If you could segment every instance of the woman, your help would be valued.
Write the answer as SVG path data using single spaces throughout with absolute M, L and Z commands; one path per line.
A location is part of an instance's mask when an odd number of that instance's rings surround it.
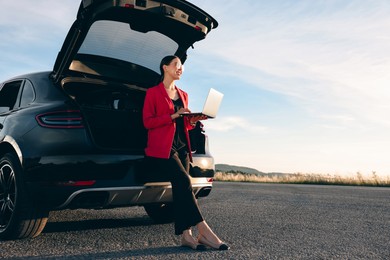
M 188 130 L 193 129 L 197 121 L 207 119 L 202 116 L 190 117 L 181 115 L 182 113 L 191 112 L 188 108 L 188 94 L 175 86 L 175 81 L 180 79 L 183 72 L 183 67 L 179 58 L 175 56 L 168 56 L 163 58 L 160 64 L 160 68 L 162 80 L 158 85 L 147 90 L 143 111 L 143 121 L 145 126 L 148 131 L 148 140 L 145 152 L 150 164 L 155 165 L 159 169 L 163 169 L 160 173 L 165 175 L 172 184 L 172 188 L 174 208 L 175 235 L 181 235 L 181 240 L 182 246 L 190 247 L 195 250 L 206 250 L 205 245 L 215 249 L 224 250 L 230 249 L 213 232 L 204 220 L 200 211 L 195 197 L 193 192 L 189 175 L 189 161 L 192 160 L 190 142 Z M 199 235 L 197 240 L 193 237 L 191 228 L 195 226 L 198 228 Z

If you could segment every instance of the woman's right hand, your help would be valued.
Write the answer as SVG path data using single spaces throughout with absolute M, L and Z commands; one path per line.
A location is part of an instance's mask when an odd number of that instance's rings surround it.
M 177 111 L 178 114 L 191 113 L 191 111 L 187 108 L 182 108 Z
M 190 113 L 191 111 L 187 108 L 182 108 L 180 109 L 175 113 L 171 115 L 172 120 L 173 120 L 182 116 L 181 114 Z

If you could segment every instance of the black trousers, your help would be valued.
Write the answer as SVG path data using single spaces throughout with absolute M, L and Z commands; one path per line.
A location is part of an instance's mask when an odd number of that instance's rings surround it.
M 154 174 L 163 175 L 165 176 L 158 176 L 158 179 L 165 179 L 171 182 L 172 186 L 174 213 L 175 235 L 181 235 L 185 229 L 186 230 L 204 220 L 201 213 L 192 189 L 189 173 L 189 161 L 188 154 L 184 152 L 179 153 L 175 151 L 171 153 L 170 159 L 166 159 L 151 157 L 147 157 L 148 163 L 154 166 Z

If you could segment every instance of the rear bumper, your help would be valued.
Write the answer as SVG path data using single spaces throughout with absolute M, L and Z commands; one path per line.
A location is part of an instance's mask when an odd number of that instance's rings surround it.
M 55 209 L 76 208 L 105 208 L 127 206 L 145 205 L 151 203 L 166 203 L 172 201 L 172 188 L 170 184 L 166 183 L 155 184 L 151 183 L 151 184 L 143 186 L 106 188 L 96 188 L 82 189 L 75 192 L 70 195 L 65 202 L 55 208 Z M 211 184 L 196 184 L 192 185 L 194 193 L 197 198 L 207 196 L 210 192 L 213 186 Z
M 64 185 L 64 183 L 60 183 L 56 185 L 49 185 L 46 183 L 29 183 L 29 186 L 36 200 L 40 203 L 42 207 L 52 210 L 88 208 L 111 208 L 127 206 L 138 206 L 153 203 L 166 203 L 172 201 L 172 185 L 168 182 L 161 182 L 157 183 L 147 183 L 138 186 L 96 187 L 94 186 L 102 186 L 97 183 L 92 186 L 75 187 Z M 197 198 L 208 196 L 212 188 L 212 183 L 209 178 L 192 178 L 192 184 L 193 192 Z
M 172 188 L 170 183 L 163 179 L 159 180 L 144 179 L 147 174 L 143 156 L 125 155 L 79 155 L 77 156 L 57 156 L 43 157 L 37 160 L 25 160 L 25 179 L 32 194 L 40 205 L 52 210 L 71 208 L 107 208 L 142 205 L 150 203 L 166 203 L 172 201 Z M 212 178 L 214 174 L 212 157 L 197 157 L 191 168 L 191 180 L 195 197 L 206 197 L 212 189 Z

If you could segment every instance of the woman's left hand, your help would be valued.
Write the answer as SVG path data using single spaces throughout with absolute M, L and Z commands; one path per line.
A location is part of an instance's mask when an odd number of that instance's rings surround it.
M 200 115 L 198 116 L 193 116 L 189 118 L 189 122 L 194 125 L 195 124 L 199 121 L 202 120 L 207 120 L 208 117 L 204 115 Z

